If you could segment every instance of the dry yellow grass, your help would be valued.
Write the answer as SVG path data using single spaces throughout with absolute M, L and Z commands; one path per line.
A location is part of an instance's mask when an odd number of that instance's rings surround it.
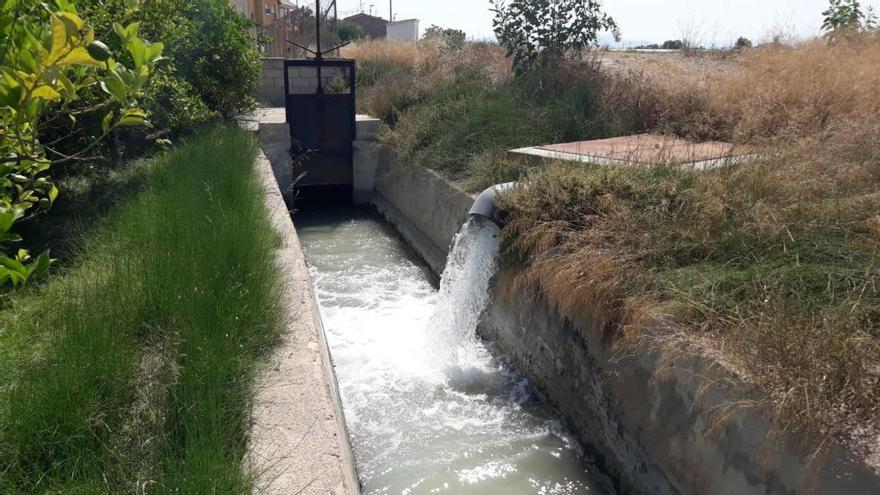
M 345 46 L 341 50 L 341 56 L 345 58 L 352 58 L 362 63 L 369 61 L 380 59 L 384 59 L 389 61 L 398 66 L 409 67 L 415 67 L 424 58 L 423 53 L 416 44 L 411 43 L 382 40 L 372 40 L 368 41 L 362 41 Z
M 880 111 L 880 34 L 867 34 L 861 37 L 830 43 L 824 39 L 813 40 L 793 48 L 781 45 L 773 45 L 751 50 L 743 57 L 741 68 L 711 86 L 708 96 L 706 113 L 721 117 L 728 128 L 731 138 L 739 142 L 758 142 L 778 138 L 839 139 L 849 133 L 854 124 L 876 125 Z
M 870 35 L 837 43 L 815 40 L 796 47 L 768 46 L 743 53 L 737 69 L 703 87 L 694 97 L 696 111 L 683 113 L 665 109 L 661 100 L 651 112 L 663 112 L 662 125 L 730 139 L 763 150 L 763 157 L 749 164 L 705 174 L 666 169 L 614 170 L 598 167 L 553 167 L 532 173 L 532 186 L 507 199 L 514 215 L 505 232 L 510 252 L 528 265 L 521 280 L 546 296 L 572 318 L 588 306 L 598 310 L 610 333 L 629 328 L 638 338 L 651 328 L 638 328 L 638 321 L 664 320 L 690 335 L 694 344 L 720 352 L 752 386 L 780 427 L 848 437 L 854 430 L 880 432 L 880 88 L 880 37 Z M 681 98 L 694 88 L 685 84 L 676 90 Z M 679 333 L 669 341 L 681 346 Z

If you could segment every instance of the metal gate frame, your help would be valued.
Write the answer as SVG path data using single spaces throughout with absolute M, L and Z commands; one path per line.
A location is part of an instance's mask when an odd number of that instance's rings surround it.
M 351 59 L 326 59 L 322 58 L 284 60 L 285 111 L 291 139 L 291 152 L 294 159 L 293 168 L 294 177 L 301 177 L 300 187 L 325 186 L 350 186 L 353 182 L 353 142 L 356 137 L 355 103 L 356 99 L 356 70 L 355 61 Z M 290 69 L 299 67 L 315 68 L 316 88 L 315 93 L 291 94 Z M 323 87 L 323 68 L 342 68 L 347 72 L 348 93 L 327 93 Z

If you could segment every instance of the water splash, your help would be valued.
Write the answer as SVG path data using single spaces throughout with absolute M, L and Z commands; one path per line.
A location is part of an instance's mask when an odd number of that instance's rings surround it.
M 571 445 L 556 419 L 534 400 L 524 377 L 495 357 L 492 350 L 474 336 L 477 323 L 487 304 L 489 282 L 496 268 L 498 228 L 481 218 L 468 221 L 457 237 L 438 293 L 431 284 L 424 267 L 416 262 L 388 226 L 368 215 L 346 212 L 297 219 L 297 227 L 305 248 L 333 358 L 359 472 L 366 494 L 453 494 L 457 495 L 528 494 L 595 494 L 590 477 L 584 470 L 576 448 Z
M 454 240 L 441 281 L 437 305 L 428 325 L 427 329 L 436 348 L 441 351 L 436 357 L 446 360 L 452 358 L 460 364 L 464 364 L 472 360 L 472 344 L 476 339 L 476 330 L 480 317 L 488 302 L 490 281 L 495 272 L 497 263 L 499 227 L 484 217 L 473 216 L 464 223 Z

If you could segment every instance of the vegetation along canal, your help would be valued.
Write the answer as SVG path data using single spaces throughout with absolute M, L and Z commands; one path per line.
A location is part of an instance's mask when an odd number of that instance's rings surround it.
M 363 211 L 343 210 L 334 212 L 298 213 L 295 219 L 307 257 L 338 378 L 345 413 L 365 493 L 548 494 L 604 493 L 564 429 L 530 394 L 527 382 L 474 336 L 474 326 L 485 299 L 485 287 L 494 267 L 497 229 L 483 226 L 465 226 L 450 260 L 439 291 L 432 285 L 429 270 L 413 255 L 385 222 Z

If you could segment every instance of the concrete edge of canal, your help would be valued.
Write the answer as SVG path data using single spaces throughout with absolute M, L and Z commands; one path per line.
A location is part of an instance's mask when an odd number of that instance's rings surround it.
M 332 363 L 305 260 L 294 226 L 269 161 L 261 150 L 254 165 L 265 194 L 264 198 L 271 222 L 281 238 L 276 254 L 276 260 L 283 284 L 282 299 L 284 328 L 281 342 L 263 366 L 257 380 L 251 420 L 251 433 L 244 467 L 256 477 L 255 493 L 265 494 L 344 495 L 361 493 Z

